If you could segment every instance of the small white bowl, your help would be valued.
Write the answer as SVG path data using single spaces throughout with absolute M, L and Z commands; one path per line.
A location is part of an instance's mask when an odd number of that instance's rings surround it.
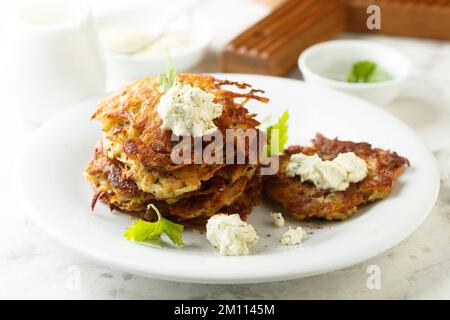
M 185 71 L 199 63 L 203 58 L 212 37 L 211 27 L 203 20 L 192 18 L 190 28 L 188 32 L 192 38 L 192 43 L 189 47 L 176 51 L 171 51 L 163 54 L 141 55 L 132 55 L 117 53 L 109 50 L 105 48 L 108 76 L 110 84 L 122 84 L 151 75 L 164 72 L 168 56 L 178 72 Z M 101 35 L 102 28 L 109 28 L 115 24 L 119 25 L 129 20 L 135 21 L 139 24 L 148 21 L 157 21 L 155 17 L 151 16 L 155 13 L 144 8 L 111 13 L 98 19 L 96 23 Z M 174 21 L 175 29 L 186 32 L 186 28 L 182 29 Z
M 298 60 L 298 65 L 305 81 L 327 86 L 333 88 L 355 95 L 371 102 L 382 106 L 387 104 L 396 98 L 411 70 L 411 65 L 408 58 L 398 51 L 380 44 L 368 41 L 360 40 L 334 40 L 317 44 L 303 51 Z M 375 62 L 384 70 L 393 76 L 393 79 L 375 83 L 349 83 L 345 81 L 348 73 L 351 69 L 353 64 L 364 60 L 369 60 Z

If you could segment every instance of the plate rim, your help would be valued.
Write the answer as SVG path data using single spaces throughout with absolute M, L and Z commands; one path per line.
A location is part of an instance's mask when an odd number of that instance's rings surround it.
M 24 147 L 20 152 L 14 165 L 13 180 L 13 188 L 18 195 L 24 210 L 28 215 L 31 221 L 55 239 L 83 256 L 111 267 L 128 272 L 151 278 L 174 281 L 192 283 L 229 284 L 262 283 L 307 277 L 339 270 L 360 263 L 378 255 L 395 246 L 414 232 L 430 214 L 436 202 L 440 188 L 440 179 L 439 170 L 435 159 L 431 152 L 417 136 L 411 128 L 394 116 L 374 105 L 358 98 L 342 92 L 297 80 L 278 77 L 249 74 L 229 73 L 210 73 L 218 77 L 240 77 L 261 78 L 271 81 L 283 81 L 294 82 L 301 85 L 314 87 L 353 99 L 360 104 L 365 104 L 367 108 L 375 109 L 401 126 L 416 140 L 415 144 L 425 152 L 430 165 L 429 172 L 431 176 L 430 181 L 435 180 L 432 192 L 433 196 L 425 207 L 424 212 L 414 223 L 391 236 L 380 245 L 369 253 L 363 252 L 352 259 L 344 259 L 345 261 L 329 266 L 321 266 L 313 272 L 272 272 L 268 274 L 267 270 L 261 274 L 255 272 L 250 276 L 232 274 L 228 276 L 215 277 L 210 275 L 195 276 L 191 273 L 180 274 L 165 270 L 156 272 L 143 267 L 143 265 L 134 264 L 108 254 L 104 254 L 97 249 L 92 249 L 81 241 L 65 236 L 63 232 L 56 230 L 40 215 L 27 198 L 20 177 L 20 168 L 24 165 L 26 145 L 31 144 L 45 128 L 79 106 L 101 98 L 97 96 L 86 99 L 68 108 L 54 117 L 34 132 L 28 137 Z M 226 259 L 232 259 L 236 257 L 222 257 Z M 244 259 L 247 257 L 237 257 L 237 259 Z

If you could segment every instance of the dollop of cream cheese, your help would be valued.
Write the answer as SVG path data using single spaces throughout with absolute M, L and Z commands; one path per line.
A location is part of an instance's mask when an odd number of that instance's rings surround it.
M 213 246 L 216 249 L 223 255 L 235 256 L 242 255 L 248 255 L 250 251 L 249 248 L 258 242 L 259 238 L 253 227 L 247 223 L 241 220 L 238 214 L 227 215 L 225 214 L 216 214 L 209 219 L 206 226 L 207 232 L 206 234 L 207 238 Z
M 285 223 L 285 220 L 282 214 L 281 213 L 277 213 L 273 212 L 274 213 L 270 213 L 270 217 L 274 225 L 280 228 L 284 227 Z
M 340 153 L 333 161 L 323 160 L 316 154 L 312 156 L 306 155 L 301 153 L 292 155 L 286 170 L 286 175 L 290 177 L 300 176 L 302 182 L 307 181 L 313 182 L 316 187 L 326 190 L 329 189 L 333 191 L 343 191 L 347 189 L 351 183 L 356 183 L 364 179 L 367 175 L 368 171 L 366 162 L 351 151 L 346 153 Z
M 215 96 L 211 93 L 204 91 L 200 88 L 194 87 L 188 84 L 182 84 L 177 82 L 161 97 L 157 107 L 157 111 L 160 117 L 163 121 L 162 128 L 172 130 L 175 135 L 182 136 L 186 136 L 201 137 L 205 135 L 210 134 L 218 129 L 212 121 L 222 114 L 222 105 L 213 102 Z
M 293 229 L 289 226 L 289 230 L 284 233 L 280 240 L 281 244 L 286 245 L 296 245 L 301 244 L 302 240 L 306 237 L 306 232 L 300 227 Z

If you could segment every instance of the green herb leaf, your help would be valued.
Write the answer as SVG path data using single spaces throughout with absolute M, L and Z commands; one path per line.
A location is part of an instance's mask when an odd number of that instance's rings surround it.
M 368 82 L 371 83 L 380 82 L 389 80 L 393 79 L 393 76 L 385 71 L 379 67 L 377 67 L 371 74 L 368 79 Z
M 287 141 L 288 137 L 287 135 L 288 131 L 288 127 L 287 123 L 289 116 L 288 111 L 285 111 L 282 116 L 278 119 L 277 123 L 268 127 L 267 127 L 266 131 L 268 143 L 266 147 L 266 151 L 268 156 L 279 154 L 284 151 L 284 147 Z
M 371 61 L 361 61 L 354 64 L 352 68 L 347 77 L 347 82 L 354 83 L 371 83 L 385 81 L 393 79 L 393 77 L 382 69 L 375 63 Z
M 153 209 L 156 213 L 158 217 L 158 222 L 148 222 L 140 219 L 134 221 L 132 226 L 128 227 L 123 236 L 128 240 L 142 242 L 153 242 L 156 240 L 160 240 L 163 232 L 165 233 L 174 244 L 181 246 L 184 244 L 182 236 L 183 226 L 172 222 L 162 216 L 157 208 L 151 203 L 147 208 L 147 210 Z
M 157 84 L 158 82 L 160 92 L 164 93 L 171 88 L 176 81 L 176 70 L 173 66 L 169 59 L 167 59 L 166 66 L 166 70 L 165 74 L 160 73 L 157 77 Z

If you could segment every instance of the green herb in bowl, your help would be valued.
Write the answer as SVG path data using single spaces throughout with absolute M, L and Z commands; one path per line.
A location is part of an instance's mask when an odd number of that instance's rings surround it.
M 375 63 L 371 61 L 361 61 L 354 64 L 347 77 L 347 82 L 354 83 L 372 83 L 385 81 L 393 79 L 392 75 L 385 71 Z

